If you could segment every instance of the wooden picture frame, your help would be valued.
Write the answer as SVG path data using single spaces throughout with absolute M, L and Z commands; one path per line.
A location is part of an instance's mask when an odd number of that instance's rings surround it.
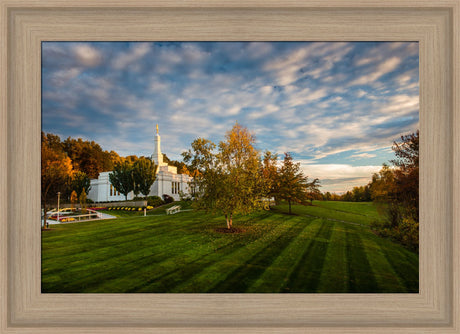
M 460 333 L 460 255 L 460 186 L 460 125 L 460 0 L 387 0 L 380 2 L 353 0 L 310 1 L 252 0 L 237 0 L 216 2 L 211 0 L 191 1 L 97 0 L 64 1 L 0 0 L 1 29 L 0 52 L 1 93 L 0 134 L 0 279 L 0 332 L 5 333 L 138 333 L 165 332 L 171 333 L 216 332 L 272 333 L 285 332 L 397 332 L 412 333 L 429 332 Z M 120 40 L 233 41 L 274 40 L 344 41 L 418 41 L 420 48 L 420 122 L 421 144 L 420 212 L 420 292 L 416 294 L 40 294 L 40 139 L 41 121 L 40 96 L 41 40 L 108 41 Z

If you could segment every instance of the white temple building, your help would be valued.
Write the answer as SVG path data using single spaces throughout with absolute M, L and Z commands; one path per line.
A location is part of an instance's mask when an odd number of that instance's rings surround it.
M 177 174 L 177 167 L 168 165 L 167 163 L 163 162 L 163 155 L 161 151 L 161 141 L 157 124 L 156 129 L 156 134 L 154 138 L 154 151 L 151 158 L 157 166 L 156 179 L 152 186 L 151 185 L 149 196 L 157 196 L 161 197 L 165 194 L 171 196 L 176 200 L 180 199 L 180 192 L 187 194 L 189 193 L 189 183 L 192 179 L 191 177 L 185 174 Z M 91 187 L 87 197 L 95 202 L 125 201 L 125 196 L 114 189 L 109 180 L 110 171 L 108 172 L 101 172 L 96 179 L 91 180 Z M 133 199 L 135 194 L 131 191 L 128 195 L 128 200 Z M 139 196 L 143 196 L 141 193 Z

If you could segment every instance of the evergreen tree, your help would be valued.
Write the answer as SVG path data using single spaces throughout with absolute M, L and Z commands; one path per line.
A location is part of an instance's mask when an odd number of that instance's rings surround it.
M 308 182 L 308 177 L 303 174 L 299 163 L 294 163 L 292 157 L 289 153 L 285 153 L 283 163 L 279 171 L 279 187 L 277 195 L 279 199 L 287 200 L 289 207 L 289 214 L 292 214 L 291 207 L 292 203 L 307 204 L 307 202 L 310 198 L 310 192 L 314 191 L 316 193 L 319 181 L 317 178 L 311 182 Z

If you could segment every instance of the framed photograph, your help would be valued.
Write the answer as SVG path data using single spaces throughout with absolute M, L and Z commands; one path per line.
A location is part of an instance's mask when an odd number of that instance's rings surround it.
M 172 1 L 92 2 L 65 3 L 45 0 L 39 3 L 18 0 L 1 3 L 1 117 L 0 184 L 2 188 L 0 238 L 1 315 L 1 333 L 163 332 L 395 332 L 459 332 L 459 192 L 459 161 L 460 66 L 459 1 L 386 1 L 376 4 L 363 1 L 303 2 L 253 1 L 176 3 Z M 281 285 L 276 281 L 278 266 L 265 271 L 267 279 L 250 280 L 260 262 L 209 290 L 208 278 L 197 275 L 190 282 L 164 280 L 143 289 L 135 287 L 136 273 L 127 274 L 130 282 L 113 279 L 118 285 L 85 286 L 95 271 L 78 272 L 65 261 L 47 261 L 48 247 L 60 247 L 42 227 L 72 219 L 100 218 L 116 210 L 135 211 L 136 216 L 153 208 L 142 202 L 126 208 L 110 204 L 115 200 L 131 200 L 140 193 L 178 201 L 191 194 L 192 171 L 161 154 L 181 154 L 172 150 L 194 140 L 196 133 L 214 135 L 246 130 L 228 117 L 239 114 L 250 130 L 279 126 L 284 135 L 270 136 L 262 131 L 258 133 L 268 149 L 285 147 L 279 142 L 295 135 L 287 130 L 299 124 L 299 132 L 314 126 L 318 135 L 325 132 L 317 125 L 331 121 L 331 117 L 296 121 L 303 108 L 336 108 L 336 122 L 347 111 L 342 96 L 364 100 L 362 110 L 350 117 L 364 114 L 374 127 L 360 126 L 355 119 L 354 135 L 360 131 L 375 143 L 351 152 L 351 158 L 372 160 L 380 148 L 376 138 L 390 138 L 394 129 L 417 130 L 417 171 L 420 163 L 418 214 L 420 225 L 416 237 L 417 257 L 401 248 L 402 259 L 389 260 L 380 270 L 391 270 L 399 275 L 378 274 L 380 279 L 372 282 L 371 275 L 363 275 L 356 289 L 336 287 L 334 270 L 342 270 L 329 262 L 328 274 L 319 281 L 312 274 L 292 275 Z M 157 180 L 143 188 L 127 189 L 116 175 L 122 163 L 117 163 L 100 170 L 81 169 L 82 174 L 91 174 L 89 200 L 105 204 L 87 211 L 84 191 L 64 193 L 73 206 L 79 196 L 81 213 L 71 215 L 59 209 L 59 190 L 57 215 L 44 207 L 44 219 L 40 222 L 43 198 L 43 131 L 93 140 L 91 133 L 119 132 L 122 124 L 133 140 L 121 154 L 148 155 L 152 152 L 137 151 L 145 132 L 151 134 L 153 153 L 147 160 L 157 167 Z M 140 93 L 139 79 L 147 67 L 155 69 L 154 79 L 148 86 L 156 105 L 134 97 Z M 329 179 L 324 169 L 325 187 L 333 193 L 355 185 L 360 176 Z M 130 107 L 153 122 L 142 127 L 130 122 L 128 113 L 116 110 Z M 232 227 L 233 211 L 218 211 L 226 216 L 227 229 L 212 228 L 212 233 L 245 231 L 244 225 Z M 388 99 L 385 121 L 365 108 L 379 108 L 378 95 Z M 173 107 L 181 111 L 167 119 L 143 110 Z M 276 77 L 282 88 L 263 79 L 255 83 L 258 68 Z M 246 96 L 230 96 L 218 84 L 229 81 Z M 313 155 L 315 145 L 308 153 L 323 164 L 315 167 L 318 174 L 328 160 L 318 160 L 325 150 L 324 146 Z M 293 118 L 289 124 L 273 116 L 282 106 Z M 166 207 L 165 217 L 185 208 L 173 203 Z M 362 240 L 371 248 L 379 238 L 369 232 L 369 239 Z M 415 247 L 415 242 L 405 234 L 402 242 L 406 248 Z M 204 102 L 203 87 L 218 99 Z M 331 155 L 341 148 L 326 140 Z M 252 101 L 251 108 L 237 103 L 242 97 Z M 75 87 L 67 81 L 77 76 L 84 77 Z M 169 66 L 176 59 L 189 61 L 178 67 Z M 366 85 L 381 78 L 388 86 Z M 133 155 L 130 168 L 144 161 Z M 343 141 L 351 140 L 347 133 L 335 135 Z M 295 98 L 309 99 L 309 105 L 296 103 Z M 163 123 L 172 133 L 165 133 L 160 146 Z M 174 237 L 165 234 L 159 243 L 166 243 Z M 310 58 L 309 69 L 298 59 Z M 300 80 L 310 80 L 307 93 Z M 323 92 L 326 83 L 336 94 Z M 213 82 L 204 72 L 213 69 Z M 289 233 L 303 233 L 301 229 L 290 228 Z M 282 235 L 272 234 L 273 240 L 283 240 Z M 400 117 L 396 127 L 392 112 Z M 303 269 L 298 264 L 293 271 L 301 273 Z M 87 241 L 80 249 L 92 248 Z M 88 96 L 98 97 L 92 105 Z M 268 102 L 261 108 L 256 100 Z M 225 144 L 218 156 L 225 156 Z M 279 261 L 289 261 L 289 257 L 278 257 Z M 173 272 L 180 263 L 171 263 Z M 234 74 L 232 80 L 221 73 Z M 77 145 L 69 138 L 66 145 Z M 291 213 L 291 202 L 284 208 Z M 406 266 L 404 273 L 395 266 Z M 178 98 L 162 99 L 166 94 Z M 186 127 L 202 126 L 194 131 Z

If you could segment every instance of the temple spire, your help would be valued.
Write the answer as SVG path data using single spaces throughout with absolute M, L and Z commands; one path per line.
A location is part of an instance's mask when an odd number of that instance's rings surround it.
M 152 155 L 152 159 L 158 167 L 159 166 L 163 164 L 163 156 L 161 150 L 161 140 L 160 138 L 158 124 L 156 124 L 156 134 L 154 137 L 154 150 Z

